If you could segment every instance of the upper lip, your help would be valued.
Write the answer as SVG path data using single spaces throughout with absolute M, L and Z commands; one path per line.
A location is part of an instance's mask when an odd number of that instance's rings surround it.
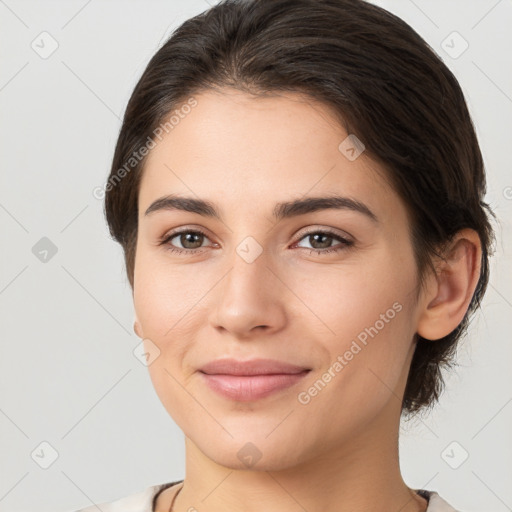
M 244 375 L 258 375 L 281 374 L 295 374 L 303 372 L 310 369 L 305 367 L 291 364 L 281 361 L 269 359 L 253 359 L 244 361 L 228 358 L 213 360 L 200 368 L 201 372 L 209 374 Z

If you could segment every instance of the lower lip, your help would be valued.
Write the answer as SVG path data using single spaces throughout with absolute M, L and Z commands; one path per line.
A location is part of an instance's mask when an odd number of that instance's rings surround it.
M 268 375 L 240 376 L 220 374 L 210 374 L 200 373 L 210 388 L 225 397 L 231 399 L 239 401 L 252 401 L 264 398 L 272 394 L 290 387 L 296 384 L 308 374 L 309 370 L 295 374 L 278 374 Z

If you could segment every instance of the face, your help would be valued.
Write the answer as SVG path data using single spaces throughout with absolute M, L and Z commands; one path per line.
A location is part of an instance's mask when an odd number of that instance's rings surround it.
M 382 170 L 363 153 L 358 158 L 338 147 L 348 136 L 325 106 L 297 94 L 259 98 L 228 90 L 196 94 L 197 105 L 151 150 L 146 162 L 139 195 L 139 225 L 134 276 L 134 305 L 141 335 L 152 360 L 148 371 L 161 402 L 184 433 L 208 458 L 228 467 L 244 468 L 239 449 L 258 451 L 259 467 L 282 469 L 346 447 L 371 431 L 371 426 L 398 410 L 412 351 L 418 316 L 415 300 L 417 278 L 405 206 L 385 180 Z M 310 369 L 299 376 L 281 378 L 288 386 L 261 396 L 229 397 L 214 390 L 200 370 L 207 362 L 228 357 L 240 360 L 268 358 Z M 211 209 L 193 208 L 154 202 L 168 195 L 208 202 Z M 318 202 L 314 208 L 308 198 L 343 197 L 338 203 Z M 229 380 L 232 389 L 242 385 L 241 378 Z M 275 205 L 300 201 L 294 209 Z

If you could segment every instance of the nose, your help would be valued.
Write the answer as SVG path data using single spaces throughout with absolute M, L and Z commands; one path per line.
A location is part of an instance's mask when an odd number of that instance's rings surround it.
M 254 259 L 248 257 L 240 247 L 233 254 L 229 261 L 229 269 L 217 284 L 215 293 L 212 298 L 212 309 L 210 317 L 211 323 L 215 329 L 229 333 L 238 339 L 247 339 L 264 333 L 269 334 L 282 330 L 286 323 L 286 312 L 284 306 L 286 299 L 289 299 L 289 292 L 276 274 L 268 253 L 264 250 Z

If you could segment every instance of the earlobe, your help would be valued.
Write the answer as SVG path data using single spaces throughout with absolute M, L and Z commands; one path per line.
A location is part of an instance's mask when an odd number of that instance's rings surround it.
M 436 275 L 431 277 L 432 281 L 429 291 L 425 298 L 425 303 L 418 322 L 417 333 L 425 339 L 436 340 L 444 337 L 454 330 L 462 321 L 467 311 L 480 276 L 481 258 L 481 244 L 477 232 L 471 229 L 465 229 L 457 233 L 449 247 L 445 252 L 445 261 L 440 261 Z
M 142 338 L 144 337 L 142 331 L 142 329 L 138 320 L 137 316 L 135 317 L 134 326 L 134 331 L 136 335 L 140 338 Z

